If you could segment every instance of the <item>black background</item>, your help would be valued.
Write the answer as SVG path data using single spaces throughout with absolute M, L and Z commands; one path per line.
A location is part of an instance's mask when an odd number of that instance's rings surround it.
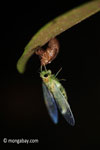
M 80 149 L 84 148 L 88 146 L 98 146 L 100 142 L 100 72 L 99 74 L 100 66 L 100 13 L 96 14 L 65 32 L 58 36 L 57 37 L 60 43 L 60 52 L 56 59 L 49 65 L 47 66 L 48 70 L 50 68 L 54 74 L 62 67 L 62 70 L 58 76 L 61 80 L 62 78 L 67 80 L 62 82 L 62 83 L 66 90 L 69 98 L 69 102 L 72 110 L 75 117 L 76 123 L 75 127 L 71 127 L 64 119 L 59 112 L 59 123 L 55 126 L 50 119 L 46 108 L 44 103 L 40 76 L 39 78 L 40 65 L 39 58 L 34 54 L 28 62 L 26 70 L 24 74 L 19 74 L 16 69 L 16 65 L 17 61 L 23 52 L 24 48 L 34 34 L 44 25 L 49 21 L 61 14 L 87 1 L 85 0 L 76 2 L 71 0 L 64 3 L 60 2 L 54 3 L 48 1 L 45 3 L 36 3 L 24 5 L 14 3 L 10 5 L 6 4 L 2 5 L 3 8 L 1 12 L 1 30 L 3 34 L 1 35 L 0 66 L 0 126 L 0 143 L 3 143 L 3 138 L 18 139 L 24 138 L 29 139 L 39 139 L 39 144 L 56 145 L 60 144 L 66 146 L 66 148 L 75 149 Z

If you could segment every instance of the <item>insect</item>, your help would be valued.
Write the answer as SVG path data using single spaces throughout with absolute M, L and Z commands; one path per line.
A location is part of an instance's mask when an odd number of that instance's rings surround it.
M 42 85 L 43 89 L 43 93 L 45 102 L 46 105 L 50 116 L 53 122 L 56 124 L 58 123 L 58 113 L 57 106 L 61 113 L 64 117 L 67 122 L 71 125 L 74 126 L 75 124 L 75 120 L 70 107 L 67 100 L 68 100 L 66 92 L 64 88 L 57 78 L 56 79 L 57 73 L 56 75 L 52 74 L 51 70 L 43 70 L 45 71 L 41 71 L 40 76 L 41 77 L 43 81 Z
M 40 48 L 34 53 L 40 56 L 41 66 L 45 66 L 53 61 L 56 57 L 59 52 L 59 46 L 60 48 L 58 40 L 55 38 L 53 38 L 49 41 L 48 46 L 45 51 L 43 48 Z

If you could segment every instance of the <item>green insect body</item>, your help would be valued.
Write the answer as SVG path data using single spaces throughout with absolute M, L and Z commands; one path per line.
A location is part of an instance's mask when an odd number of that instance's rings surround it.
M 51 97 L 53 97 L 56 102 L 57 105 L 61 113 L 67 121 L 67 122 L 73 126 L 75 123 L 75 121 L 69 105 L 67 100 L 68 100 L 66 92 L 64 88 L 54 74 L 51 73 L 51 70 L 44 70 L 46 71 L 42 71 L 40 74 L 41 79 L 42 78 L 44 86 L 43 84 L 43 88 L 45 85 L 46 87 L 49 91 L 51 95 Z M 44 97 L 47 103 L 48 100 L 48 97 L 44 95 Z M 49 110 L 53 108 L 49 108 L 48 104 L 47 107 Z M 46 91 L 47 90 L 43 91 L 46 92 Z M 49 113 L 50 115 L 50 112 Z

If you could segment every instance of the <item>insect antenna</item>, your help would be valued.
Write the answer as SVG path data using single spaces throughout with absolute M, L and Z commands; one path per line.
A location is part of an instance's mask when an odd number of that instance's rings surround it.
M 59 74 L 62 69 L 61 67 L 56 74 L 55 77 Z

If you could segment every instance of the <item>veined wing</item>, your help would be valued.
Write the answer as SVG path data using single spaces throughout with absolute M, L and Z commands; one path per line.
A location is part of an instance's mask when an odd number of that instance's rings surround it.
M 45 103 L 46 105 L 50 116 L 53 122 L 56 124 L 58 123 L 58 113 L 56 104 L 54 98 L 52 94 L 48 89 L 46 85 L 43 83 L 42 82 L 43 92 Z
M 54 88 L 53 91 L 52 91 L 56 102 L 61 113 L 69 124 L 73 126 L 75 125 L 75 120 L 70 107 L 67 100 L 64 96 L 60 90 L 57 86 L 55 82 L 54 84 Z

